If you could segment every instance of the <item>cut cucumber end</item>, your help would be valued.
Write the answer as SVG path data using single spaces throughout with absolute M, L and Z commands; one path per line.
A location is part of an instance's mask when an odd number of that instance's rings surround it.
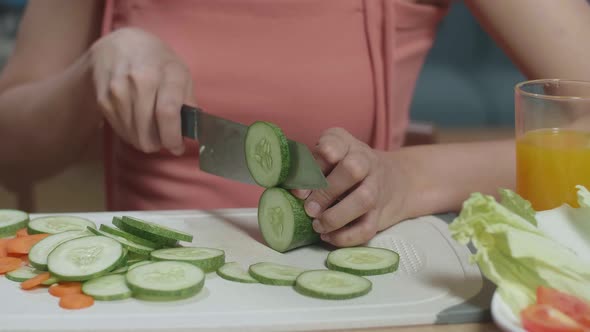
M 8 209 L 0 209 L 0 238 L 14 236 L 18 230 L 26 227 L 29 222 L 29 216 L 26 212 L 18 210 Z
M 79 238 L 92 235 L 91 232 L 74 230 L 51 235 L 43 239 L 34 245 L 30 250 L 28 256 L 30 265 L 39 270 L 47 271 L 47 262 L 49 254 L 59 245 L 73 239 Z
M 127 285 L 125 276 L 120 274 L 116 274 L 114 275 L 109 275 L 90 280 L 84 283 L 82 287 L 82 292 L 87 295 L 92 296 L 95 300 L 104 301 L 111 301 L 127 299 L 131 297 L 132 293 Z
M 281 184 L 287 177 L 289 173 L 290 163 L 290 157 L 288 141 L 281 129 L 277 126 L 269 122 L 257 121 L 250 125 L 247 131 L 244 144 L 247 167 L 256 183 L 263 187 L 269 188 Z
M 217 270 L 217 274 L 222 278 L 230 281 L 244 283 L 258 283 L 258 281 L 251 276 L 245 269 L 241 267 L 239 263 L 235 262 L 228 262 L 221 267 Z
M 320 238 L 318 234 L 313 230 L 311 218 L 306 213 L 302 201 L 298 199 L 285 189 L 279 188 L 269 188 L 264 191 L 259 201 L 258 212 L 258 221 L 260 230 L 265 241 L 269 247 L 279 252 L 285 252 L 297 248 L 319 242 Z
M 296 278 L 305 270 L 300 268 L 286 265 L 267 262 L 260 262 L 262 263 L 257 263 L 250 266 L 248 271 L 251 276 L 259 282 L 266 285 L 287 286 L 294 286 Z

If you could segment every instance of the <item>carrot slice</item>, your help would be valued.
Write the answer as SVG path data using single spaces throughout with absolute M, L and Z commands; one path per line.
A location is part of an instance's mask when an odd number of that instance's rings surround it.
M 0 274 L 10 272 L 17 269 L 21 267 L 22 261 L 21 259 L 12 257 L 2 257 L 4 258 L 0 258 Z
M 36 276 L 21 283 L 21 289 L 28 290 L 32 289 L 40 285 L 45 281 L 49 279 L 51 276 L 49 272 L 45 272 Z
M 21 254 L 28 254 L 30 249 L 34 245 L 38 242 L 50 235 L 48 234 L 36 234 L 34 235 L 30 235 L 22 237 L 15 238 L 10 240 L 6 243 L 6 249 L 8 253 Z
M 65 309 L 81 309 L 89 307 L 94 304 L 94 299 L 90 296 L 83 294 L 69 294 L 61 297 L 59 302 L 59 306 Z
M 16 232 L 16 237 L 24 237 L 29 235 L 27 229 L 28 228 L 24 228 L 19 230 Z
M 50 287 L 49 288 L 49 293 L 54 296 L 57 297 L 61 297 L 72 294 L 82 294 L 82 284 L 79 282 L 61 282 L 59 283 L 54 285 Z
M 11 239 L 0 239 L 0 257 L 7 257 L 8 254 L 6 250 L 6 243 Z

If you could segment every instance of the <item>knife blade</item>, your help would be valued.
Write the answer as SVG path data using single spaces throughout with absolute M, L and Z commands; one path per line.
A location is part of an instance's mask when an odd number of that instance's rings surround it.
M 183 136 L 197 140 L 199 144 L 199 159 L 200 169 L 208 173 L 245 183 L 256 184 L 248 169 L 245 156 L 244 142 L 248 126 L 207 113 L 197 107 L 183 105 L 181 111 L 181 127 Z M 306 145 L 292 140 L 288 140 L 290 156 L 290 169 L 286 181 L 280 185 L 287 189 L 311 189 L 324 188 L 328 185 L 325 177 Z

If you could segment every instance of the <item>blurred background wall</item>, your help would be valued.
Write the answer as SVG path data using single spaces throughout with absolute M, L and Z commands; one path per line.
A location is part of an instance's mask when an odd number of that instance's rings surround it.
M 448 142 L 492 139 L 512 135 L 513 117 L 513 86 L 523 78 L 509 60 L 480 27 L 462 2 L 455 0 L 449 14 L 440 26 L 437 41 L 429 55 L 420 76 L 411 110 L 412 121 L 431 123 L 436 127 L 438 142 Z M 100 211 L 104 209 L 103 185 L 103 171 L 101 161 L 100 139 L 98 139 L 81 161 L 54 177 L 36 184 L 32 189 L 32 197 L 37 212 Z M 12 50 L 18 23 L 27 0 L 0 0 L 0 69 Z M 16 208 L 18 204 L 17 196 L 0 187 L 0 208 Z

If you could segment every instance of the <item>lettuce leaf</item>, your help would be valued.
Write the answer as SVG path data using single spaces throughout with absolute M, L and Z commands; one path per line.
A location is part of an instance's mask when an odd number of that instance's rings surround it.
M 485 276 L 497 285 L 498 293 L 518 317 L 521 310 L 535 302 L 536 287 L 543 285 L 576 295 L 590 302 L 590 263 L 582 259 L 571 249 L 554 240 L 536 226 L 537 221 L 531 212 L 530 203 L 515 193 L 505 189 L 501 194 L 504 204 L 499 203 L 491 196 L 475 193 L 466 200 L 458 217 L 448 227 L 454 239 L 460 243 L 465 244 L 472 242 L 477 251 L 470 259 L 478 265 Z M 586 208 L 584 214 L 590 223 L 590 208 Z M 590 202 L 590 192 L 586 192 L 584 197 Z M 531 222 L 531 216 L 535 221 Z

